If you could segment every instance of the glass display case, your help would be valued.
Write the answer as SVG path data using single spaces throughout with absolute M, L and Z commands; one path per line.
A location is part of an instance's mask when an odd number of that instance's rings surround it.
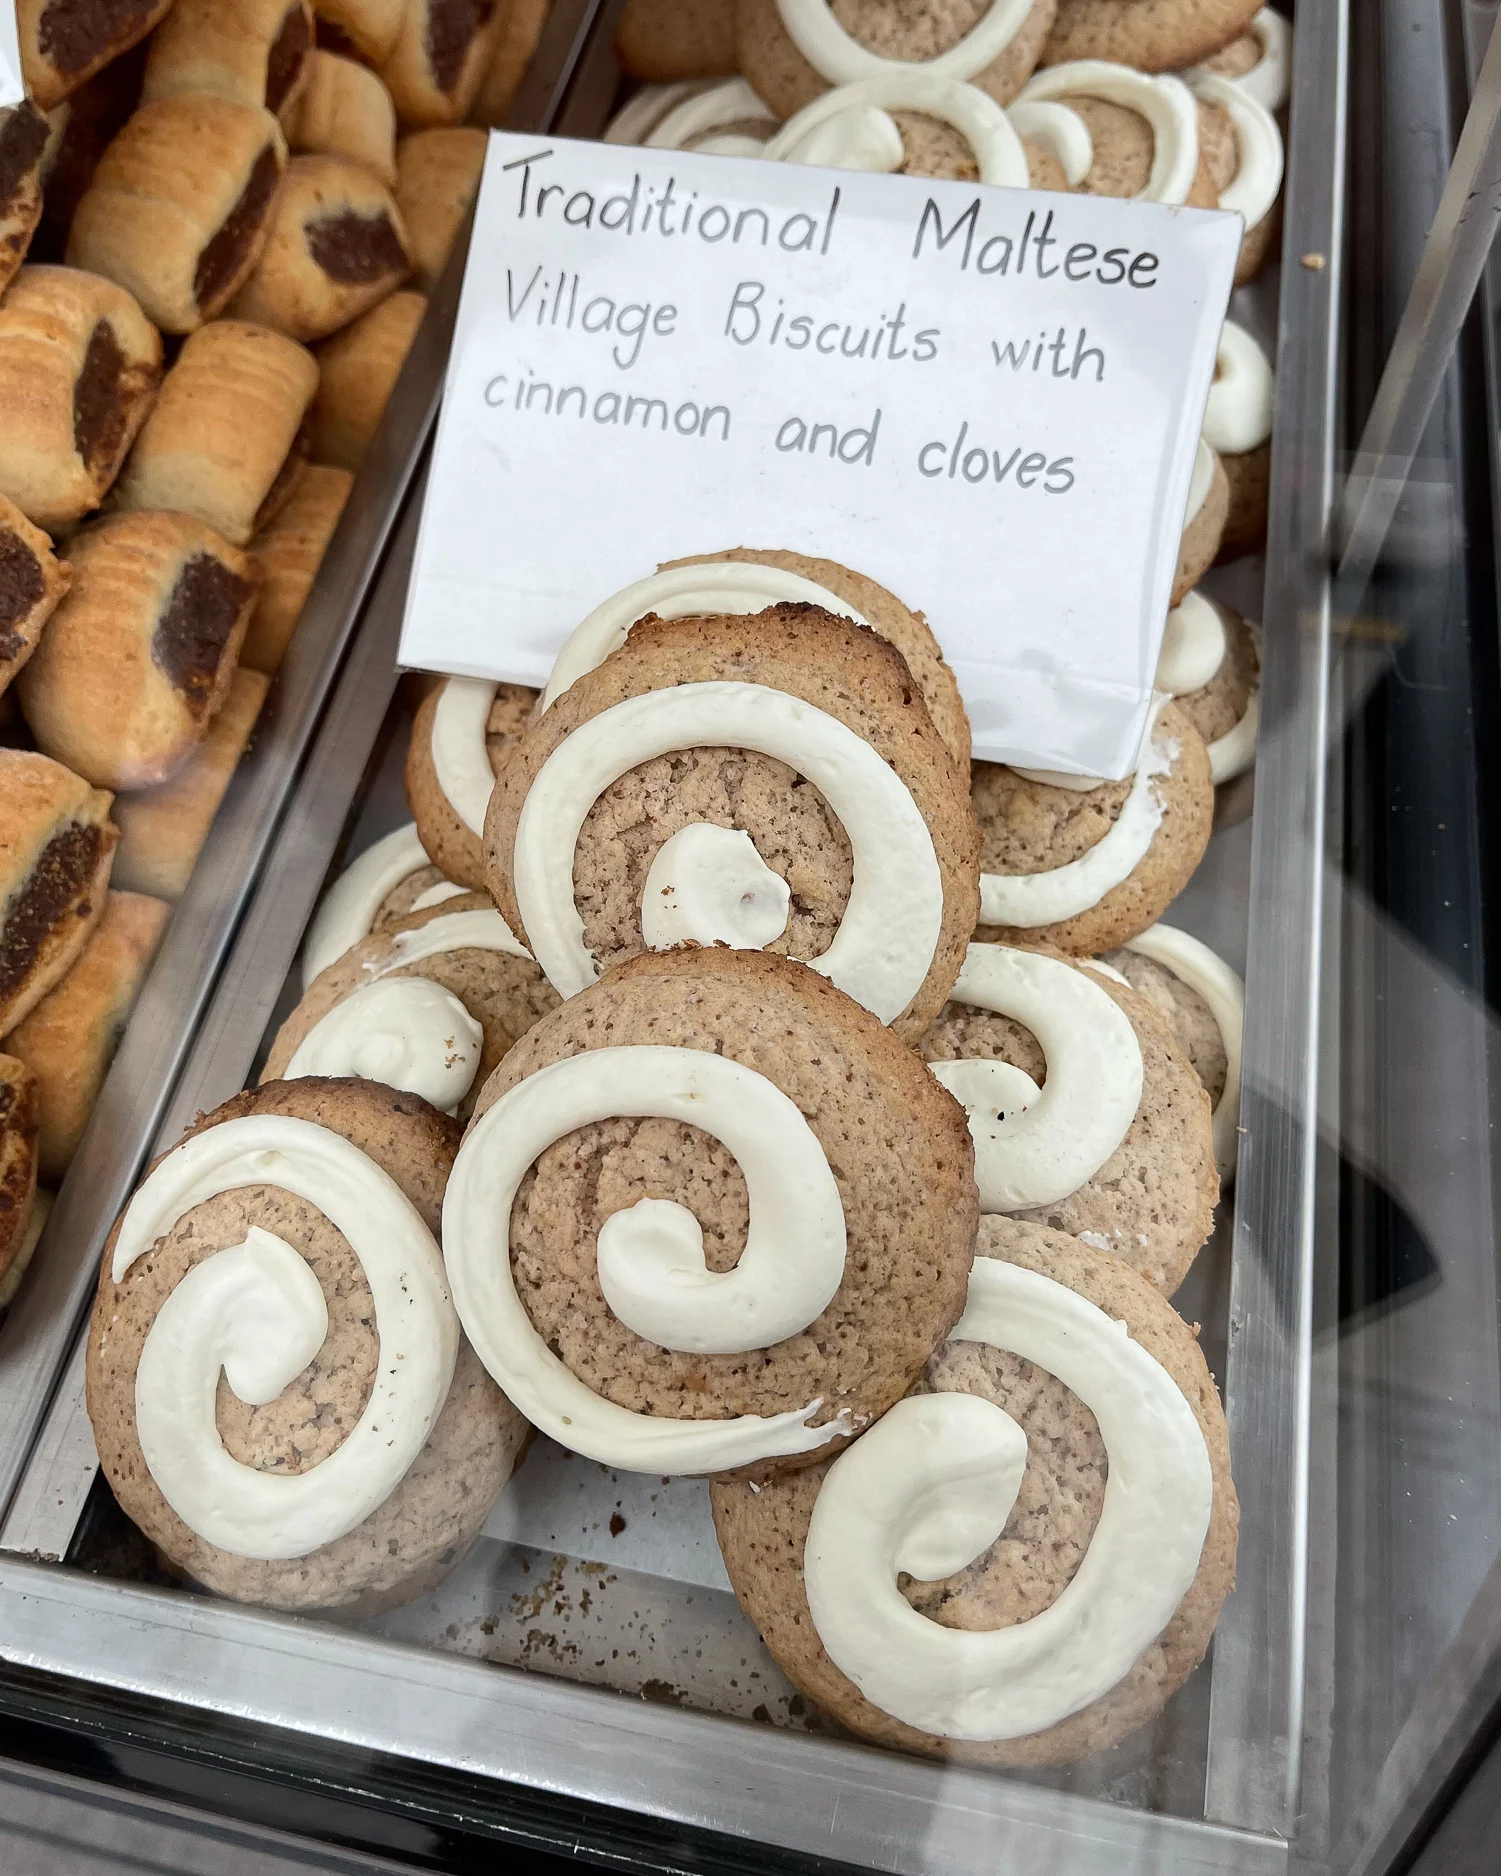
M 1238 1172 L 1176 1305 L 1197 1333 L 1223 1397 L 1241 1518 L 1236 1578 L 1206 1659 L 1148 1725 L 1072 1766 L 996 1773 L 857 1744 L 786 1680 L 729 1587 L 701 1481 L 617 1472 L 538 1439 L 469 1552 L 431 1591 L 358 1623 L 303 1619 L 215 1598 L 173 1578 L 103 1482 L 86 1409 L 84 1320 L 107 1235 L 150 1157 L 256 1078 L 304 987 L 304 944 L 322 896 L 351 861 L 408 820 L 402 773 L 422 682 L 396 665 L 429 447 L 462 279 L 457 256 L 436 289 L 248 755 L 152 969 L 25 1286 L 0 1326 L 0 1742 L 9 1755 L 431 1869 L 460 1869 L 503 1843 L 626 1869 L 975 1871 L 1389 1872 L 1451 1847 L 1433 1868 L 1486 1868 L 1485 1760 L 1501 1705 L 1501 1402 L 1496 1129 L 1501 660 L 1498 656 L 1496 279 L 1487 276 L 1373 567 L 1342 561 L 1344 479 L 1420 261 L 1496 9 L 1434 0 L 1302 0 L 1295 15 L 1281 263 L 1235 294 L 1231 313 L 1276 359 L 1267 548 L 1211 573 L 1207 589 L 1261 624 L 1260 726 L 1255 768 L 1219 790 L 1208 853 L 1171 915 L 1245 976 Z M 598 137 L 623 101 L 612 4 L 556 0 L 507 124 L 572 137 Z

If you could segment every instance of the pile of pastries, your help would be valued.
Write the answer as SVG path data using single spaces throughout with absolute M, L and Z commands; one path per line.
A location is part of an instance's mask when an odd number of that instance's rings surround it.
M 153 0 L 111 7 L 84 0 L 22 0 L 17 9 L 27 100 L 0 116 L 0 1158 L 0 1305 L 10 1301 L 83 1130 L 133 999 L 261 712 L 326 549 L 478 179 L 487 134 L 463 121 L 503 116 L 541 29 L 545 0 L 456 8 L 442 0 Z

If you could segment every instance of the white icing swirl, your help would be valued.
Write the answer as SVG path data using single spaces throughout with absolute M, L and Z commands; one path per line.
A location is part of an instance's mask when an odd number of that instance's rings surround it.
M 1272 436 L 1276 381 L 1269 359 L 1251 334 L 1232 320 L 1225 320 L 1217 350 L 1216 375 L 1208 396 L 1202 433 L 1206 442 L 1222 455 L 1239 455 L 1257 448 Z
M 1192 82 L 1192 95 L 1204 103 L 1221 107 L 1231 119 L 1238 152 L 1237 174 L 1220 194 L 1218 206 L 1224 211 L 1242 214 L 1248 231 L 1256 227 L 1271 209 L 1281 188 L 1284 168 L 1284 151 L 1281 133 L 1271 112 L 1235 83 L 1214 73 L 1196 76 Z
M 785 931 L 791 897 L 788 882 L 765 865 L 747 833 L 709 823 L 692 823 L 671 836 L 654 856 L 643 893 L 641 927 L 644 940 L 651 949 L 666 949 L 686 942 L 705 946 L 723 943 L 733 948 L 762 949 Z
M 1094 153 L 1092 136 L 1087 125 L 1077 112 L 1058 102 L 1035 99 L 1013 103 L 1006 112 L 1019 135 L 1049 152 L 1059 164 L 1072 188 L 1082 183 L 1093 163 Z
M 485 817 L 494 782 L 486 745 L 487 721 L 499 686 L 491 681 L 450 676 L 444 680 L 431 722 L 430 753 L 438 785 L 461 822 L 478 838 L 483 835 Z
M 585 618 L 560 648 L 540 702 L 539 713 L 545 711 L 582 676 L 600 665 L 624 642 L 635 624 L 652 613 L 665 620 L 696 616 L 749 615 L 783 602 L 811 603 L 862 626 L 869 623 L 846 601 L 823 586 L 784 569 L 755 562 L 713 561 L 661 570 L 613 594 Z
M 1176 205 L 1186 203 L 1198 169 L 1198 122 L 1193 93 L 1178 79 L 1168 76 L 1155 77 L 1109 61 L 1083 60 L 1054 65 L 1035 72 L 1012 105 L 1057 101 L 1073 96 L 1094 97 L 1133 111 L 1148 122 L 1154 138 L 1153 159 L 1147 182 L 1134 199 Z
M 517 822 L 512 874 L 521 917 L 537 962 L 561 997 L 573 996 L 598 977 L 573 896 L 574 855 L 585 818 L 598 797 L 621 776 L 658 756 L 693 747 L 722 746 L 753 750 L 786 763 L 816 785 L 843 826 L 853 853 L 853 880 L 845 914 L 829 950 L 807 962 L 888 1024 L 902 1013 L 922 985 L 935 955 L 943 917 L 943 883 L 933 843 L 921 811 L 896 771 L 848 725 L 803 700 L 765 685 L 713 680 L 652 691 L 626 699 L 578 725 L 552 752 L 533 780 Z
M 764 148 L 767 159 L 889 174 L 899 169 L 906 153 L 901 131 L 888 112 L 893 109 L 908 110 L 948 124 L 968 142 L 983 183 L 1025 189 L 1029 183 L 1026 154 L 1016 129 L 1001 106 L 988 94 L 958 80 L 933 74 L 926 67 L 911 67 L 850 83 L 820 96 L 789 120 Z
M 303 950 L 302 985 L 305 990 L 319 973 L 369 933 L 377 911 L 389 893 L 407 877 L 431 863 L 411 822 L 392 831 L 363 852 L 328 889 L 312 922 Z
M 981 923 L 1033 929 L 1071 918 L 1093 906 L 1131 874 L 1148 852 L 1165 812 L 1155 782 L 1170 771 L 1179 753 L 1180 744 L 1159 734 L 1158 720 L 1169 699 L 1160 695 L 1154 701 L 1132 786 L 1112 826 L 1098 842 L 1068 864 L 1035 874 L 981 873 Z
M 302 1557 L 355 1529 L 392 1494 L 421 1451 L 446 1400 L 457 1352 L 458 1330 L 437 1245 L 414 1206 L 391 1177 L 343 1137 L 306 1120 L 258 1113 L 226 1121 L 182 1142 L 159 1163 L 135 1193 L 121 1220 L 110 1269 L 115 1284 L 190 1210 L 222 1192 L 253 1186 L 279 1187 L 315 1206 L 348 1240 L 370 1289 L 379 1348 L 369 1400 L 357 1424 L 335 1453 L 296 1476 L 261 1471 L 231 1459 L 216 1431 L 215 1398 L 221 1368 L 237 1396 L 255 1405 L 273 1400 L 312 1361 L 328 1329 L 320 1285 L 299 1253 L 273 1233 L 253 1227 L 244 1243 L 216 1253 L 189 1270 L 157 1313 L 143 1347 L 135 1383 L 137 1430 L 148 1469 L 169 1505 L 198 1536 L 232 1554 L 263 1559 Z
M 1196 449 L 1184 525 L 1185 533 L 1203 509 L 1213 485 L 1216 462 L 1215 452 L 1201 434 Z
M 642 140 L 645 146 L 681 150 L 691 148 L 700 153 L 759 156 L 779 121 L 745 80 L 738 77 L 715 84 L 673 104 Z M 767 126 L 760 138 L 743 132 L 732 135 L 712 135 L 729 125 L 758 122 Z
M 1259 686 L 1251 691 L 1244 713 L 1230 730 L 1207 745 L 1212 782 L 1218 786 L 1247 771 L 1254 764 L 1259 730 Z
M 660 123 L 673 108 L 709 89 L 711 80 L 693 79 L 669 83 L 647 84 L 635 93 L 609 122 L 602 134 L 601 141 L 617 145 L 642 145 L 650 131 Z
M 931 73 L 962 81 L 974 78 L 1002 56 L 1032 11 L 1036 0 L 991 0 L 979 20 L 960 41 L 932 59 L 920 62 L 888 59 L 869 50 L 847 32 L 825 0 L 776 0 L 778 13 L 789 37 L 810 65 L 833 86 L 844 86 L 858 81 L 907 72 Z
M 812 1622 L 830 1659 L 879 1709 L 932 1736 L 973 1740 L 1015 1738 L 1039 1732 L 1092 1704 L 1120 1682 L 1168 1624 L 1197 1574 L 1213 1506 L 1213 1473 L 1203 1432 L 1180 1388 L 1155 1359 L 1099 1307 L 1046 1276 L 982 1256 L 971 1273 L 967 1307 L 950 1340 L 979 1342 L 1018 1354 L 1060 1379 L 1094 1413 L 1109 1460 L 1103 1507 L 1084 1559 L 1054 1603 L 1037 1615 L 998 1631 L 951 1630 L 914 1611 L 896 1587 L 900 1571 L 931 1582 L 959 1571 L 997 1541 L 1016 1501 L 1026 1461 L 1026 1435 L 1005 1410 L 977 1396 L 953 1392 L 914 1396 L 901 1401 L 831 1466 L 819 1490 L 806 1540 L 803 1570 Z
M 425 890 L 413 900 L 410 909 L 412 913 L 428 909 L 453 897 L 464 896 L 465 888 L 447 880 L 440 880 Z
M 367 961 L 363 969 L 378 977 L 425 959 L 463 949 L 485 950 L 529 960 L 532 954 L 517 940 L 501 914 L 491 906 L 444 914 L 417 926 L 392 934 L 392 956 L 381 962 Z
M 287 1065 L 283 1078 L 291 1080 L 309 1076 L 362 1077 L 418 1096 L 440 1109 L 452 1113 L 468 1094 L 479 1065 L 484 1031 L 458 997 L 439 983 L 420 977 L 386 978 L 363 985 L 332 1007 L 304 1036 Z
M 1293 26 L 1271 7 L 1261 8 L 1251 21 L 1248 31 L 1258 42 L 1260 57 L 1248 71 L 1234 76 L 1219 74 L 1273 114 L 1282 109 L 1288 100 L 1293 36 Z M 1208 66 L 1197 66 L 1181 74 L 1191 85 L 1198 77 L 1214 75 Z
M 976 1178 L 983 1213 L 1011 1212 L 1054 1203 L 1076 1191 L 1106 1163 L 1124 1140 L 1140 1105 L 1144 1067 L 1139 1042 L 1129 1018 L 1107 992 L 1070 964 L 1045 955 L 998 945 L 971 943 L 950 998 L 1016 1020 L 1034 1034 L 1046 1057 L 1046 1081 L 1039 1092 L 1028 1076 L 1014 1082 L 988 1074 L 983 1088 L 975 1069 L 994 1070 L 1007 1065 L 979 1061 L 930 1062 L 931 1073 L 965 1105 L 976 1153 Z M 999 1118 L 991 1100 L 996 1094 L 1014 1104 Z
M 596 1395 L 555 1356 L 533 1326 L 516 1292 L 508 1247 L 514 1197 L 528 1169 L 545 1148 L 582 1126 L 619 1117 L 672 1119 L 705 1131 L 733 1153 L 749 1189 L 750 1221 L 745 1247 L 733 1271 L 711 1274 L 704 1264 L 701 1228 L 684 1207 L 649 1199 L 608 1219 L 597 1240 L 599 1281 L 606 1300 L 626 1326 L 661 1346 L 706 1353 L 739 1352 L 771 1346 L 814 1321 L 839 1289 L 846 1250 L 842 1204 L 823 1149 L 795 1104 L 776 1085 L 743 1064 L 705 1051 L 659 1045 L 596 1049 L 550 1064 L 509 1090 L 471 1126 L 455 1163 L 444 1204 L 445 1254 L 459 1317 L 487 1369 L 527 1418 L 562 1444 L 608 1465 L 641 1471 L 712 1473 L 772 1455 L 812 1450 L 849 1428 L 846 1420 L 812 1428 L 821 1400 L 777 1416 L 694 1420 L 635 1414 Z
M 1223 1185 L 1234 1176 L 1238 1150 L 1243 1023 L 1245 994 L 1243 981 L 1235 971 L 1209 947 L 1182 930 L 1158 922 L 1127 942 L 1126 948 L 1156 961 L 1196 992 L 1208 1006 L 1221 1035 L 1227 1061 L 1225 1087 L 1213 1113 L 1213 1134 L 1216 1160 Z
M 1224 620 L 1217 606 L 1196 588 L 1168 613 L 1153 688 L 1177 697 L 1202 689 L 1219 671 L 1228 649 Z

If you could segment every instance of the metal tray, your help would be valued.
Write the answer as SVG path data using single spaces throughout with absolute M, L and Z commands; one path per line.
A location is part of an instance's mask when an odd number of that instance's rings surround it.
M 1253 817 L 1248 782 L 1224 802 L 1208 858 L 1172 914 L 1247 970 L 1241 1162 L 1234 1203 L 1181 1298 L 1224 1386 L 1242 1514 L 1239 1580 L 1208 1661 L 1152 1726 L 1105 1757 L 1051 1776 L 997 1776 L 920 1764 L 821 1734 L 733 1602 L 705 1527 L 702 1485 L 620 1477 L 544 1446 L 534 1451 L 470 1557 L 436 1593 L 354 1632 L 47 1566 L 37 1555 L 107 1568 L 98 1521 L 81 1517 L 95 1469 L 76 1349 L 0 1538 L 0 1657 L 18 1666 L 299 1735 L 310 1752 L 340 1747 L 472 1773 L 494 1789 L 523 1787 L 868 1867 L 935 1874 L 1003 1866 L 1009 1853 L 1060 1873 L 1121 1863 L 1160 1871 L 1282 1869 L 1305 1807 L 1303 1741 L 1322 1732 L 1331 1665 L 1309 1653 L 1308 1492 L 1322 1466 L 1312 1314 L 1320 1190 L 1314 1178 L 1328 999 L 1323 897 L 1329 590 L 1323 549 L 1333 495 L 1347 16 L 1343 1 L 1300 11 L 1280 292 L 1251 291 L 1237 311 L 1278 345 L 1278 403 L 1266 586 L 1259 604 L 1242 562 L 1225 592 L 1263 620 L 1262 728 Z M 170 1145 L 193 1114 L 243 1087 L 297 991 L 292 967 L 320 887 L 343 860 L 403 818 L 399 777 L 409 715 L 393 664 L 420 498 L 412 491 L 321 728 L 173 1093 L 155 1107 L 157 1145 Z M 605 8 L 554 127 L 565 135 L 597 132 L 615 91 Z M 95 1247 L 115 1207 L 97 1205 Z

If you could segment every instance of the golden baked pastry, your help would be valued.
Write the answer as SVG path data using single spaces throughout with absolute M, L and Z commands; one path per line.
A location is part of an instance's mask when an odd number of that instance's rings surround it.
M 241 667 L 273 675 L 279 667 L 352 487 L 353 477 L 347 470 L 312 462 L 302 469 L 288 502 L 251 543 L 249 551 L 258 573 L 257 601 L 241 651 Z
M 142 101 L 194 93 L 208 93 L 285 116 L 305 84 L 315 31 L 310 0 L 178 0 L 150 42 L 142 93 Z
M 43 111 L 62 101 L 87 80 L 145 37 L 169 10 L 173 0 L 110 0 L 110 4 L 100 4 L 100 0 L 16 0 L 16 15 L 23 75 L 29 96 Z
M 430 292 L 441 275 L 456 234 L 477 191 L 487 146 L 486 133 L 475 128 L 453 127 L 418 131 L 400 139 L 396 151 L 396 201 L 408 234 L 416 285 Z
M 415 127 L 458 123 L 466 117 L 488 70 L 502 24 L 502 11 L 493 0 L 407 0 L 394 48 L 380 69 L 403 125 Z
M 292 150 L 341 156 L 366 164 L 389 187 L 396 183 L 396 117 L 391 97 L 379 75 L 358 61 L 317 49 L 311 54 L 307 82 L 299 98 L 284 117 Z
M 68 587 L 70 575 L 67 563 L 56 560 L 49 535 L 32 525 L 15 505 L 0 495 L 0 695 L 33 653 L 44 625 Z
M 356 472 L 378 426 L 427 306 L 423 295 L 405 290 L 392 295 L 318 348 L 319 386 L 313 409 L 312 455 L 316 461 Z

